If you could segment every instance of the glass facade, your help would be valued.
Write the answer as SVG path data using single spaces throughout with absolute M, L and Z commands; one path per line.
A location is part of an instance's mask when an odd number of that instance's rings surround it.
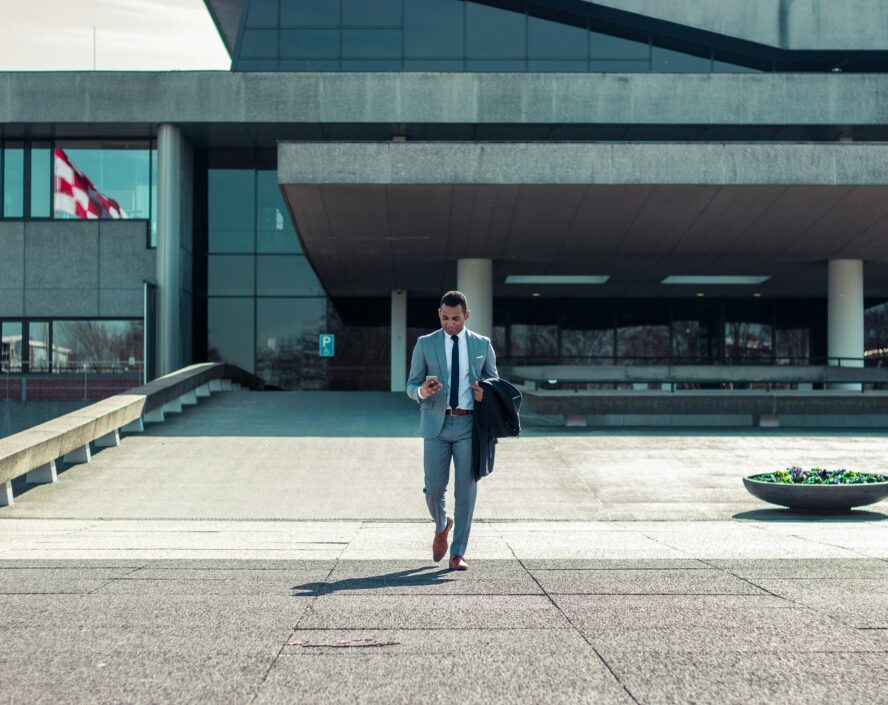
M 292 390 L 348 389 L 387 390 L 389 386 L 389 302 L 363 299 L 331 301 L 304 255 L 278 186 L 276 170 L 270 168 L 273 157 L 210 155 L 205 173 L 207 211 L 197 217 L 196 244 L 198 252 L 205 248 L 205 273 L 197 273 L 196 281 L 205 281 L 206 311 L 206 355 L 209 360 L 231 362 L 262 377 L 270 386 Z M 319 357 L 319 337 L 323 332 L 336 335 L 336 355 L 332 358 Z
M 150 246 L 156 246 L 156 150 L 149 141 L 80 141 L 6 142 L 0 150 L 0 172 L 3 218 L 12 219 L 28 218 L 87 219 L 124 218 L 150 221 Z
M 571 11 L 553 8 L 549 4 L 520 0 L 486 0 L 480 3 L 463 0 L 250 0 L 233 67 L 240 71 L 390 71 L 501 72 L 726 72 L 773 70 L 773 62 L 735 54 L 724 54 L 707 44 L 680 46 L 647 30 L 620 25 L 603 25 L 591 10 L 576 4 Z
M 494 306 L 495 330 L 501 330 L 496 353 L 506 361 L 545 364 L 713 364 L 736 363 L 788 364 L 826 364 L 826 300 L 799 301 L 795 300 L 673 299 L 531 299 L 497 298 Z M 888 308 L 868 308 L 868 350 L 883 340 L 888 350 Z
M 143 362 L 144 328 L 142 320 L 29 320 L 0 320 L 0 335 L 3 344 L 0 350 L 2 370 L 8 372 L 28 372 L 33 373 L 79 371 L 101 372 L 106 371 L 141 370 Z

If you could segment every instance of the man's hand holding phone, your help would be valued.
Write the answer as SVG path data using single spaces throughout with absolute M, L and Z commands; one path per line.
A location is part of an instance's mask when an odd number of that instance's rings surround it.
M 432 376 L 426 376 L 425 381 L 421 387 L 420 392 L 422 398 L 427 398 L 439 392 L 443 385 L 439 383 L 436 376 L 430 375 Z

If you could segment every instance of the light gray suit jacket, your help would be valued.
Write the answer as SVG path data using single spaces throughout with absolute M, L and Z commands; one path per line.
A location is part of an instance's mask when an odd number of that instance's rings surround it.
M 407 385 L 407 393 L 409 397 L 420 404 L 421 410 L 420 430 L 422 438 L 436 438 L 440 433 L 445 419 L 444 410 L 448 405 L 450 381 L 444 347 L 444 330 L 440 329 L 435 332 L 418 338 L 413 354 Z M 469 371 L 470 383 L 490 378 L 498 377 L 495 354 L 490 339 L 466 329 L 466 337 L 468 345 Z M 443 388 L 436 394 L 422 400 L 419 396 L 419 388 L 425 381 L 426 375 L 436 375 Z

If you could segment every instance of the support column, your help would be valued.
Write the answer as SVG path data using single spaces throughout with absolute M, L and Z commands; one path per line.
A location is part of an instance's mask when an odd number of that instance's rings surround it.
M 402 392 L 406 391 L 407 361 L 406 339 L 407 327 L 407 296 L 405 290 L 399 289 L 391 292 L 390 385 L 390 392 Z
M 469 258 L 457 260 L 457 288 L 466 295 L 471 315 L 467 327 L 473 331 L 492 338 L 493 330 L 493 263 L 491 259 L 479 258 Z
M 182 169 L 182 136 L 179 127 L 169 124 L 160 124 L 157 131 L 158 170 L 157 185 L 157 232 L 156 271 L 158 300 L 157 313 L 157 375 L 162 376 L 179 369 L 181 353 L 179 322 L 181 272 L 180 267 Z
M 863 265 L 862 260 L 841 259 L 828 261 L 828 358 L 854 358 L 841 360 L 830 359 L 829 364 L 845 367 L 863 367 L 864 343 L 864 310 Z M 834 389 L 861 390 L 861 384 L 848 383 L 830 385 Z

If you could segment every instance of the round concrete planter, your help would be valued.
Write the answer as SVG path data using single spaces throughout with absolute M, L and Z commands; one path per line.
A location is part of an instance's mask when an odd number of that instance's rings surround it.
M 743 481 L 746 488 L 753 495 L 767 502 L 799 510 L 820 511 L 846 511 L 854 507 L 868 505 L 888 498 L 888 482 L 881 482 L 865 484 L 830 485 L 811 485 L 767 482 L 744 477 Z

